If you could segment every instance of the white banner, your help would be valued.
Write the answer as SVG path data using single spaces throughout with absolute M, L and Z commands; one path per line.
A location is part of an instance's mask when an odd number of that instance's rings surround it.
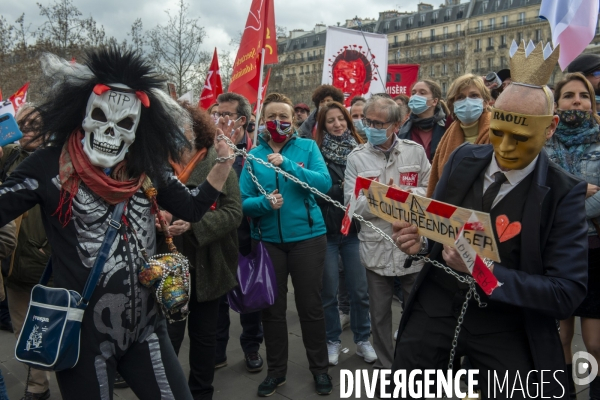
M 322 84 L 328 84 L 337 87 L 344 93 L 346 106 L 350 106 L 351 99 L 356 96 L 361 96 L 368 98 L 373 94 L 386 92 L 386 84 L 388 57 L 388 40 L 386 34 L 376 34 L 335 27 L 328 27 L 322 80 Z

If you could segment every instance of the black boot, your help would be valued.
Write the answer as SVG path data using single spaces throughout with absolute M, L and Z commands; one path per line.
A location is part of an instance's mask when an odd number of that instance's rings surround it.
M 567 364 L 566 366 L 566 370 L 568 383 L 569 399 L 572 400 L 576 400 L 576 390 L 575 386 L 572 371 L 573 373 L 573 364 Z
M 590 400 L 600 400 L 600 377 L 596 377 L 590 384 L 590 391 L 589 389 Z

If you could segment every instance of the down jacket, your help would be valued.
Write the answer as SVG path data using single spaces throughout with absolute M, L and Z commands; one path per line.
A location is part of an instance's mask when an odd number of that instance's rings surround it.
M 397 139 L 388 158 L 383 151 L 376 148 L 370 143 L 362 144 L 352 151 L 348 157 L 345 175 L 344 192 L 344 200 L 347 205 L 354 192 L 356 178 L 359 176 L 375 180 L 387 185 L 392 178 L 394 183 L 404 190 L 410 189 L 414 193 L 424 197 L 428 183 L 431 167 L 423 147 L 415 142 L 409 140 Z M 368 269 L 382 276 L 400 276 L 418 272 L 422 269 L 422 262 L 413 263 L 411 267 L 406 269 L 402 266 L 407 256 L 395 246 L 362 222 L 359 234 L 361 263 Z M 367 198 L 360 192 L 355 213 L 360 215 L 391 236 L 392 232 L 392 224 L 374 215 L 369 211 Z M 400 185 L 400 176 L 416 178 L 414 185 Z

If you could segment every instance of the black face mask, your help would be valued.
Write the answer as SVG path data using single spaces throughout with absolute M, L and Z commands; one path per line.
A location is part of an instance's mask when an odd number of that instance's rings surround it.
M 248 133 L 253 133 L 255 129 L 256 123 L 252 121 L 250 122 L 249 122 L 246 129 Z

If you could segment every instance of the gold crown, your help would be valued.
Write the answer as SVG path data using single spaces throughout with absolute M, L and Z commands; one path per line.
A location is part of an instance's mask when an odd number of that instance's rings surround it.
M 516 83 L 519 83 L 541 87 L 547 84 L 558 60 L 560 51 L 558 46 L 552 50 L 548 43 L 545 49 L 540 41 L 536 47 L 530 40 L 526 50 L 524 41 L 517 47 L 515 41 L 511 47 L 511 57 L 510 62 L 511 80 Z

